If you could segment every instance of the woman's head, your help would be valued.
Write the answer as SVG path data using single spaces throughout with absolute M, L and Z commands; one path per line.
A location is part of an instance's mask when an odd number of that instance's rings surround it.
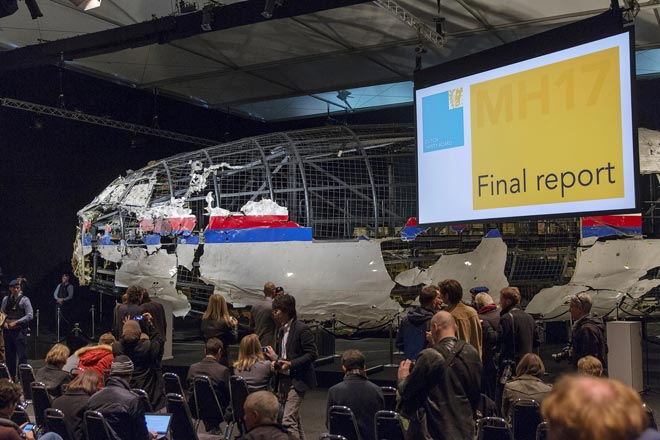
M 263 350 L 257 335 L 255 334 L 249 334 L 242 339 L 239 348 L 239 354 L 237 362 L 234 363 L 235 368 L 242 371 L 251 368 L 257 360 L 264 360 Z
M 203 316 L 204 319 L 223 320 L 229 323 L 229 316 L 228 307 L 225 298 L 221 294 L 215 293 L 209 297 L 207 308 Z
M 530 375 L 539 377 L 545 374 L 545 368 L 543 363 L 540 357 L 533 353 L 526 353 L 522 358 L 518 364 L 516 368 L 516 376 L 526 375 Z
M 577 364 L 578 368 L 578 372 L 592 376 L 598 377 L 602 376 L 603 372 L 603 366 L 600 360 L 593 356 L 589 355 L 579 359 Z
M 67 388 L 67 392 L 82 390 L 83 391 L 90 395 L 96 392 L 98 388 L 99 378 L 98 374 L 93 370 L 86 370 L 76 376 L 70 383 Z
M 46 356 L 45 361 L 48 364 L 61 368 L 66 362 L 69 356 L 70 352 L 69 348 L 65 345 L 57 343 L 50 349 Z

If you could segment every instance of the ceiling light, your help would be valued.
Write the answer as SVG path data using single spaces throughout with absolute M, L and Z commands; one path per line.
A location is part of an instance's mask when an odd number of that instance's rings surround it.
M 70 0 L 75 6 L 86 11 L 90 9 L 98 8 L 101 4 L 101 0 Z

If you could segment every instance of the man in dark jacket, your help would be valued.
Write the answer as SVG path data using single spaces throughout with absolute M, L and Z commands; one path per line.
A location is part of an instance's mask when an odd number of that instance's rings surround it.
M 121 355 L 115 357 L 111 367 L 110 375 L 107 380 L 104 388 L 90 397 L 87 409 L 101 412 L 111 428 L 112 434 L 116 440 L 148 440 L 153 436 L 147 429 L 143 407 L 138 396 L 132 393 L 129 383 L 133 372 L 133 363 L 127 356 Z
M 492 298 L 487 292 L 480 292 L 475 297 L 475 304 L 482 327 L 482 362 L 483 366 L 482 375 L 482 392 L 491 399 L 495 400 L 496 389 L 497 367 L 498 339 L 500 315 Z
M 282 423 L 295 440 L 301 440 L 305 438 L 299 412 L 306 392 L 317 385 L 313 362 L 317 359 L 318 354 L 314 336 L 308 326 L 297 318 L 295 303 L 295 297 L 286 294 L 274 298 L 272 305 L 274 319 L 280 327 L 276 351 L 268 347 L 268 356 L 273 362 L 270 367 L 277 373 L 278 391 L 283 408 Z
M 429 329 L 429 324 L 432 317 L 439 309 L 442 303 L 438 286 L 430 285 L 423 288 L 420 293 L 419 298 L 420 306 L 412 308 L 403 319 L 399 328 L 396 339 L 396 347 L 404 352 L 404 357 L 407 359 L 415 360 L 421 351 L 427 346 L 426 333 Z
M 366 361 L 364 356 L 359 350 L 348 349 L 341 356 L 342 370 L 345 374 L 343 381 L 331 387 L 328 392 L 327 409 L 335 405 L 345 406 L 351 409 L 356 418 L 361 438 L 365 440 L 375 440 L 374 419 L 376 412 L 384 408 L 384 396 L 381 388 L 366 378 Z
M 220 404 L 225 410 L 229 403 L 229 387 L 230 373 L 229 369 L 220 363 L 223 348 L 221 340 L 217 338 L 210 338 L 205 345 L 205 357 L 199 362 L 192 364 L 188 370 L 187 379 L 191 396 L 193 392 L 193 379 L 197 376 L 207 376 L 213 385 Z
M 264 298 L 252 306 L 249 325 L 257 335 L 262 346 L 263 347 L 275 345 L 276 333 L 276 325 L 272 313 L 272 302 L 276 288 L 275 284 L 271 282 L 267 282 L 264 286 Z
M 592 297 L 586 292 L 582 292 L 570 298 L 569 311 L 574 322 L 572 332 L 571 355 L 571 363 L 577 370 L 577 363 L 579 359 L 587 355 L 591 355 L 599 359 L 605 369 L 607 360 L 607 343 L 606 339 L 605 326 L 602 320 L 598 315 L 591 313 L 592 303 Z
M 248 433 L 244 436 L 245 440 L 288 440 L 292 438 L 277 422 L 279 408 L 279 404 L 276 397 L 270 392 L 266 391 L 259 391 L 249 394 L 244 403 L 244 419 Z
M 474 437 L 474 418 L 480 399 L 481 362 L 477 350 L 469 344 L 457 338 L 457 326 L 451 313 L 442 311 L 435 314 L 431 322 L 431 337 L 433 346 L 422 351 L 416 362 L 414 369 L 410 372 L 411 360 L 405 360 L 401 363 L 398 372 L 398 387 L 401 395 L 400 412 L 411 420 L 410 430 L 415 433 L 412 438 L 432 438 L 437 440 L 452 439 L 469 439 Z M 426 419 L 419 420 L 417 410 L 424 408 Z

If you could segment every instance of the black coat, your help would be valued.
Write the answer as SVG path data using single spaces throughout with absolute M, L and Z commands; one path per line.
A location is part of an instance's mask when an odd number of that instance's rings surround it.
M 314 361 L 318 358 L 318 354 L 314 336 L 308 326 L 300 320 L 292 320 L 286 346 L 287 360 L 291 362 L 290 376 L 294 389 L 301 393 L 316 386 L 317 385 L 316 376 L 313 365 Z M 283 329 L 281 328 L 278 334 L 278 339 L 276 351 L 279 355 L 281 352 L 281 341 L 283 337 Z
M 201 332 L 204 339 L 206 341 L 211 338 L 217 338 L 221 340 L 223 344 L 223 349 L 222 356 L 220 360 L 220 363 L 228 367 L 230 366 L 230 354 L 229 345 L 235 343 L 237 339 L 237 328 L 228 323 L 222 319 L 219 320 L 207 319 L 202 318 L 201 323 Z
M 535 328 L 535 323 L 532 316 L 515 306 L 506 308 L 500 312 L 500 332 L 499 336 L 500 346 L 500 364 L 505 360 L 513 360 L 517 363 L 525 354 L 533 352 L 533 348 L 538 346 L 538 335 Z
M 53 401 L 52 407 L 61 410 L 64 414 L 65 423 L 69 428 L 73 434 L 75 440 L 85 440 L 85 436 L 83 428 L 83 419 L 84 413 L 87 409 L 87 405 L 90 397 L 84 390 L 74 390 L 64 394 Z
M 150 340 L 126 341 L 122 339 L 112 344 L 113 354 L 115 358 L 120 355 L 125 355 L 129 357 L 133 363 L 134 367 L 134 371 L 130 383 L 130 387 L 143 389 L 149 396 L 151 405 L 156 411 L 164 407 L 166 403 L 160 365 L 164 343 L 162 338 L 154 328 L 150 327 Z
M 479 404 L 480 396 L 481 363 L 479 354 L 475 348 L 453 337 L 446 337 L 431 348 L 423 350 L 417 360 L 414 369 L 408 377 L 399 381 L 399 391 L 401 395 L 400 412 L 411 420 L 411 429 L 415 429 L 414 424 L 418 423 L 416 414 L 418 409 L 425 408 L 426 426 L 431 437 L 436 440 L 472 439 L 474 434 L 474 415 Z M 459 351 L 449 365 L 445 362 L 453 353 Z
M 71 377 L 69 373 L 56 366 L 46 364 L 35 372 L 35 381 L 45 383 L 48 393 L 53 397 L 60 397 L 63 393 L 63 386 L 69 383 L 71 379 Z
M 143 407 L 138 396 L 131 393 L 129 384 L 121 378 L 110 376 L 107 380 L 104 388 L 91 396 L 88 402 L 88 410 L 98 411 L 102 413 L 112 429 L 114 434 L 114 440 L 150 440 L 150 435 L 147 429 Z
M 206 357 L 201 361 L 191 365 L 188 371 L 187 380 L 191 397 L 193 393 L 193 378 L 197 376 L 208 376 L 213 385 L 219 402 L 223 408 L 227 407 L 230 401 L 229 387 L 230 373 L 229 369 L 212 358 Z
M 268 298 L 264 298 L 252 306 L 249 324 L 259 338 L 260 343 L 264 347 L 269 346 L 275 346 L 276 336 L 276 325 L 272 313 L 272 299 Z
M 349 407 L 353 412 L 357 422 L 362 440 L 375 440 L 374 418 L 377 411 L 384 409 L 384 397 L 381 388 L 370 381 L 363 374 L 350 373 L 345 375 L 343 381 L 331 387 L 328 392 L 327 406 L 328 410 L 332 405 L 340 405 Z
M 585 356 L 590 355 L 599 359 L 605 369 L 607 366 L 607 343 L 606 339 L 605 326 L 601 318 L 594 314 L 592 315 L 587 315 L 579 319 L 574 323 L 574 327 L 572 335 L 572 355 L 571 360 L 574 367 L 577 368 L 577 363 L 579 359 Z

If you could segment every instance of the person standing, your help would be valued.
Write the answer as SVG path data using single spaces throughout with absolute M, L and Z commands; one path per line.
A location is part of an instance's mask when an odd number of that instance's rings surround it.
M 238 335 L 238 320 L 229 314 L 228 306 L 224 297 L 218 293 L 214 293 L 209 298 L 207 308 L 201 320 L 201 333 L 205 340 L 212 338 L 217 338 L 221 340 L 223 344 L 222 356 L 220 363 L 229 369 L 230 365 L 230 352 L 229 345 L 236 342 Z
M 61 283 L 57 285 L 54 291 L 53 296 L 56 303 L 57 312 L 60 319 L 57 324 L 60 325 L 64 322 L 64 327 L 61 333 L 66 334 L 68 333 L 69 323 L 69 315 L 72 311 L 70 306 L 74 297 L 74 286 L 69 282 L 71 277 L 65 272 L 61 277 Z
M 318 354 L 314 336 L 309 327 L 301 321 L 297 320 L 295 297 L 285 294 L 274 298 L 272 305 L 274 319 L 280 327 L 276 352 L 271 346 L 267 347 L 267 352 L 270 359 L 274 361 L 271 368 L 277 373 L 278 385 L 278 392 L 283 408 L 283 414 L 282 423 L 294 439 L 301 440 L 305 438 L 300 416 L 300 409 L 307 391 L 317 385 L 313 362 L 318 358 Z
M 150 314 L 153 321 L 153 325 L 165 343 L 167 340 L 167 324 L 164 306 L 160 303 L 155 301 L 152 301 L 146 288 L 140 288 L 141 292 L 141 303 L 142 311 Z
M 260 344 L 264 347 L 271 345 L 275 345 L 276 331 L 276 327 L 272 312 L 272 302 L 276 288 L 275 284 L 271 282 L 267 282 L 264 286 L 264 298 L 252 306 L 249 325 L 258 336 Z
M 442 304 L 439 288 L 433 285 L 422 287 L 419 297 L 420 306 L 410 309 L 402 321 L 395 342 L 397 349 L 403 351 L 405 359 L 415 360 L 419 354 L 427 345 L 426 333 L 429 329 L 431 319 L 438 310 Z
M 127 288 L 126 294 L 126 301 L 121 304 L 118 304 L 115 309 L 114 324 L 114 335 L 116 339 L 121 339 L 124 322 L 127 319 L 131 319 L 142 314 L 143 310 L 141 305 L 143 288 L 135 285 L 132 285 Z
M 442 311 L 435 314 L 431 321 L 431 335 L 432 347 L 421 352 L 412 371 L 410 359 L 402 361 L 398 370 L 398 388 L 401 396 L 400 412 L 410 419 L 409 438 L 432 438 L 436 440 L 471 439 L 474 435 L 474 420 L 480 397 L 481 362 L 478 353 L 474 347 L 464 341 L 457 338 L 457 326 L 454 318 L 449 312 Z M 424 409 L 425 417 L 418 417 L 419 409 Z
M 601 318 L 595 313 L 591 314 L 592 302 L 592 297 L 586 292 L 582 292 L 570 298 L 569 309 L 571 317 L 574 322 L 572 331 L 571 354 L 571 363 L 576 370 L 578 366 L 578 360 L 586 356 L 590 355 L 598 359 L 606 370 L 607 366 L 607 344 L 606 339 L 605 326 Z
M 438 285 L 444 303 L 448 304 L 447 311 L 454 317 L 457 327 L 457 338 L 467 342 L 475 348 L 481 358 L 482 350 L 482 328 L 479 318 L 475 309 L 462 303 L 463 292 L 462 285 L 456 280 L 448 279 L 440 282 Z
M 497 354 L 499 350 L 498 344 L 500 315 L 496 303 L 495 305 L 492 298 L 487 292 L 480 292 L 475 297 L 475 304 L 482 327 L 482 362 L 483 366 L 482 375 L 482 392 L 487 396 L 494 401 L 496 397 L 497 369 Z
M 18 363 L 23 364 L 27 363 L 27 330 L 29 323 L 33 318 L 33 311 L 31 303 L 28 297 L 23 295 L 19 280 L 12 280 L 9 284 L 10 294 L 3 299 L 0 310 L 6 314 L 6 319 L 3 325 L 3 335 L 4 339 L 7 365 L 12 376 L 15 377 L 17 364 L 16 359 L 18 356 Z

